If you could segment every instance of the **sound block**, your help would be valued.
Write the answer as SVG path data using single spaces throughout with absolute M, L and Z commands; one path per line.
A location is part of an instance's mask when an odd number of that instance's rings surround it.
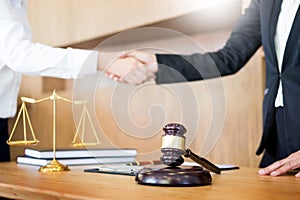
M 154 166 L 145 167 L 138 171 L 134 179 L 140 184 L 148 185 L 167 186 L 201 186 L 208 185 L 212 183 L 212 178 L 209 172 L 205 170 L 200 166 L 195 166 L 169 167 L 165 167 L 165 165 L 160 165 Z

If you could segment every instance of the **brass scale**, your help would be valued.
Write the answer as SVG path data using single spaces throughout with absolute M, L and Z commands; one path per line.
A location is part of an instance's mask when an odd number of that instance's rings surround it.
M 76 105 L 83 105 L 83 108 L 80 117 L 78 125 L 75 135 L 71 143 L 72 147 L 80 147 L 96 145 L 101 143 L 97 135 L 87 108 L 87 101 L 81 100 L 76 101 L 72 101 L 66 98 L 62 97 L 57 94 L 55 90 L 54 90 L 51 96 L 41 99 L 37 100 L 32 98 L 25 97 L 21 97 L 22 104 L 11 132 L 9 139 L 7 140 L 7 144 L 16 146 L 25 145 L 35 145 L 39 143 L 39 141 L 36 137 L 33 129 L 26 106 L 26 103 L 34 104 L 43 102 L 49 100 L 53 102 L 53 158 L 48 164 L 41 167 L 39 169 L 40 172 L 50 172 L 69 171 L 70 169 L 66 166 L 60 163 L 56 158 L 56 100 L 62 100 L 69 103 Z M 22 115 L 23 121 L 23 134 L 24 140 L 12 140 L 16 128 Z M 90 143 L 84 141 L 85 135 L 85 128 L 87 119 L 91 126 L 92 131 L 95 137 L 95 142 L 88 142 Z M 27 139 L 27 126 L 27 122 L 33 139 Z M 80 142 L 75 142 L 78 141 L 78 137 L 80 138 Z

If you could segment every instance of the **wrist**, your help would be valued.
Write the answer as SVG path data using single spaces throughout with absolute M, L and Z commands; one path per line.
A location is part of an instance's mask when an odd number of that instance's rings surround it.
M 155 54 L 152 54 L 151 57 L 151 65 L 149 66 L 151 71 L 154 73 L 156 73 L 158 70 L 158 64 L 157 59 Z
M 116 59 L 121 55 L 122 55 L 122 52 L 99 52 L 98 55 L 98 57 L 97 70 L 104 71 L 102 70 L 106 70 L 107 67 Z

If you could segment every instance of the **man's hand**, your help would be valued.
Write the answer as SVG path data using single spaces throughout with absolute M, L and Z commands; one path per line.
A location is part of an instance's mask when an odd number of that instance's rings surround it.
M 278 176 L 283 174 L 289 171 L 300 167 L 300 150 L 292 154 L 286 158 L 278 161 L 270 165 L 269 166 L 258 171 L 259 174 L 262 175 Z M 298 172 L 295 176 L 300 178 L 300 172 Z

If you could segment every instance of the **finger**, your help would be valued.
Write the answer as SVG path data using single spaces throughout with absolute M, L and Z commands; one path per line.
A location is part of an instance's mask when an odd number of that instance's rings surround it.
M 106 72 L 105 75 L 106 76 L 111 79 L 115 81 L 119 82 L 120 78 L 119 76 L 108 72 Z
M 134 71 L 132 74 L 132 75 L 136 76 L 139 80 L 144 81 L 146 81 L 148 78 L 148 71 L 145 66 L 141 66 L 139 67 L 135 70 Z
M 143 65 L 139 65 L 139 67 L 127 73 L 124 77 L 124 79 L 128 81 L 132 84 L 133 82 L 136 86 L 137 85 L 141 84 L 145 82 L 153 77 L 153 73 L 149 73 L 149 71 L 147 67 Z
M 295 152 L 286 158 L 282 160 L 281 159 L 282 164 L 279 168 L 269 174 L 272 176 L 277 176 L 285 173 L 291 170 L 298 168 L 300 165 L 300 154 L 299 152 Z
M 282 160 L 278 161 L 258 171 L 259 174 L 261 175 L 265 175 L 269 174 L 277 169 L 282 166 L 283 162 L 282 164 Z
M 123 80 L 127 83 L 133 85 L 138 85 L 142 83 L 142 80 L 139 79 L 135 76 L 131 74 L 129 74 L 125 75 L 122 79 Z
M 123 80 L 128 83 L 133 85 L 137 85 L 141 83 L 142 81 L 139 76 L 136 75 L 138 69 L 133 69 L 135 70 L 132 70 L 124 75 L 125 76 L 122 76 L 121 80 Z
M 300 178 L 300 172 L 298 172 L 295 176 L 295 177 Z
M 142 83 L 147 82 L 156 78 L 156 77 L 155 73 L 151 72 L 148 67 L 149 66 L 142 65 L 144 66 L 140 66 L 136 72 L 136 75 L 144 82 Z
M 293 169 L 293 165 L 292 162 L 288 162 L 282 165 L 282 166 L 275 170 L 270 173 L 271 176 L 278 176 L 283 174 Z

